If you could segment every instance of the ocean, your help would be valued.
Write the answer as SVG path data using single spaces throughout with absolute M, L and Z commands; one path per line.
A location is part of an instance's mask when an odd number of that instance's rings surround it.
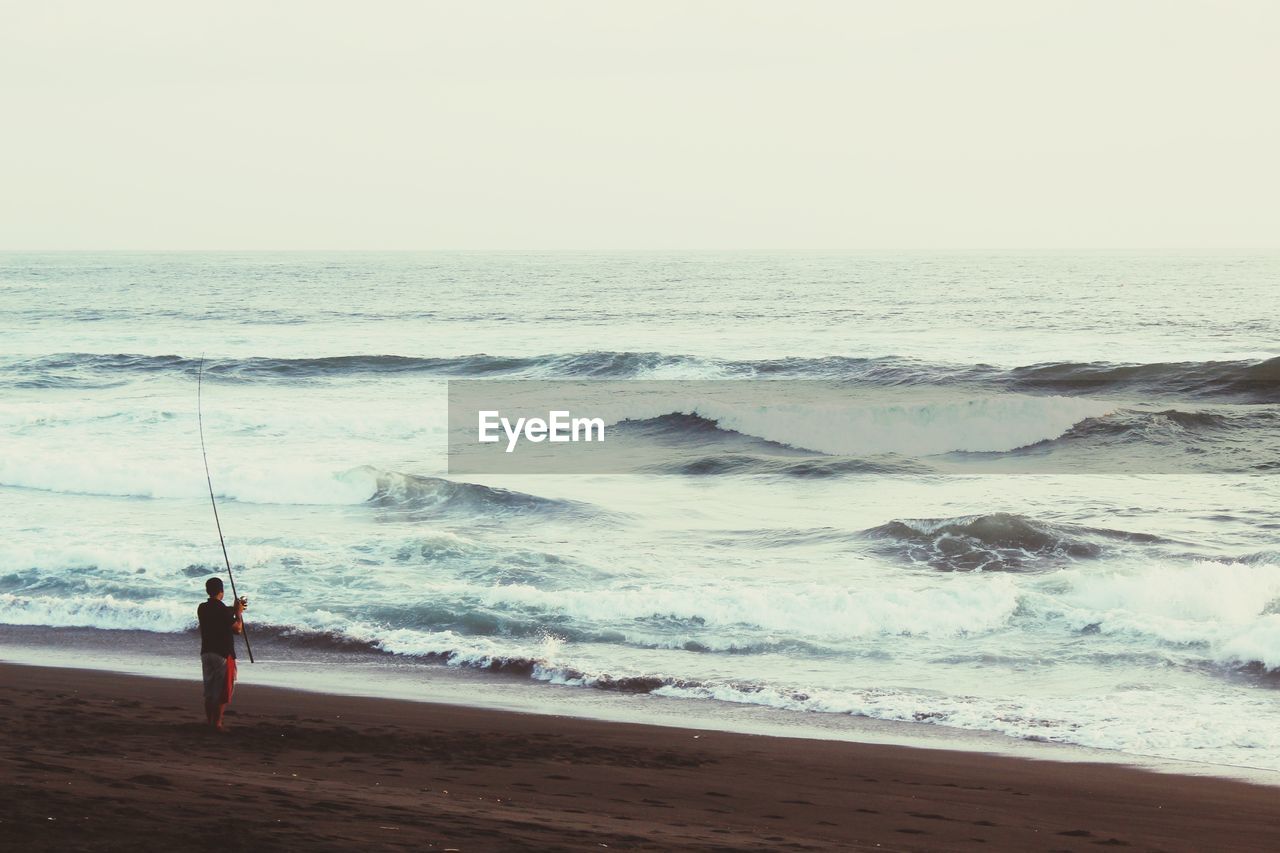
M 928 254 L 819 256 L 757 253 L 0 254 L 0 624 L 190 636 L 205 576 L 225 573 L 209 507 L 196 422 L 196 376 L 204 356 L 203 413 L 212 479 L 261 667 L 295 647 L 317 654 L 389 656 L 428 675 L 448 667 L 593 691 L 903 721 L 1200 762 L 1280 769 L 1280 255 L 1233 254 Z M 849 391 L 847 405 L 817 412 L 766 406 L 735 414 L 700 405 L 627 416 L 628 440 L 664 461 L 606 474 L 449 474 L 447 383 L 459 380 L 822 380 Z

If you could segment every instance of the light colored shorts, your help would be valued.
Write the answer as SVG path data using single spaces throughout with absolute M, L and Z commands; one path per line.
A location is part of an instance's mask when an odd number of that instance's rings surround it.
M 202 653 L 201 658 L 205 701 L 221 704 L 229 703 L 233 694 L 236 675 L 235 659 L 212 653 Z

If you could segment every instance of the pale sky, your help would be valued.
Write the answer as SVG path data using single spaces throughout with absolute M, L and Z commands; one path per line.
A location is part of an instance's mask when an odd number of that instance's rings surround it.
M 727 0 L 723 2 L 422 2 L 229 2 L 0 0 L 0 249 L 760 249 L 805 250 L 1280 247 L 1280 8 L 1273 0 L 831 2 Z

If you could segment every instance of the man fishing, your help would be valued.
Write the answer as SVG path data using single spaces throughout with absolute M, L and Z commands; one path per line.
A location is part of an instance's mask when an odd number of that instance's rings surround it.
M 207 579 L 205 586 L 209 598 L 197 608 L 201 639 L 201 657 L 203 677 L 205 710 L 208 723 L 215 731 L 224 732 L 223 718 L 227 705 L 231 701 L 236 677 L 236 659 L 233 634 L 242 634 L 244 630 L 243 613 L 247 606 L 247 597 L 239 597 L 232 608 L 223 603 L 224 585 L 219 576 Z

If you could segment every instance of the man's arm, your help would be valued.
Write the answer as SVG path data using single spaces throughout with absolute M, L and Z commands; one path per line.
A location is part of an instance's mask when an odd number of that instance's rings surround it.
M 234 634 L 243 634 L 243 613 L 245 606 L 243 601 L 236 599 L 233 609 L 231 629 Z

